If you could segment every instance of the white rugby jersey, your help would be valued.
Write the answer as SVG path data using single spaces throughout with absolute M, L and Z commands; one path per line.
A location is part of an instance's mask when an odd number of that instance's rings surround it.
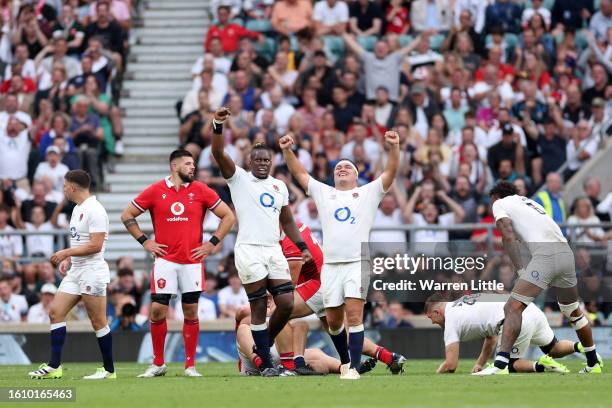
M 316 204 L 323 232 L 323 250 L 325 263 L 336 263 L 361 261 L 361 242 L 369 242 L 369 236 L 379 204 L 385 194 L 381 177 L 365 185 L 345 192 L 317 181 L 311 177 L 309 181 L 307 194 L 312 197 Z
M 456 342 L 461 342 L 474 340 L 496 335 L 500 321 L 504 318 L 504 307 L 509 295 L 484 294 L 475 294 L 465 296 L 453 302 L 448 302 L 445 308 L 445 316 L 444 341 L 446 346 Z M 523 320 L 532 319 L 537 319 L 538 315 L 544 313 L 532 303 L 525 310 L 523 314 Z
M 528 243 L 556 242 L 567 242 L 556 222 L 549 216 L 541 205 L 529 198 L 517 195 L 512 195 L 495 201 L 492 206 L 493 215 L 496 222 L 500 219 L 505 218 L 510 218 L 513 224 L 513 228 L 518 235 L 521 241 Z
M 71 247 L 77 247 L 90 243 L 90 233 L 105 233 L 104 243 L 100 252 L 87 256 L 71 256 L 72 268 L 86 267 L 91 268 L 101 267 L 107 269 L 107 265 L 104 259 L 105 244 L 108 239 L 109 225 L 109 221 L 107 213 L 102 204 L 98 202 L 95 196 L 91 196 L 84 201 L 80 205 L 76 205 L 72 213 L 70 224 Z
M 267 246 L 278 246 L 281 235 L 279 219 L 281 208 L 288 205 L 288 190 L 284 182 L 269 175 L 266 179 L 260 179 L 236 165 L 236 171 L 227 181 L 229 186 L 238 222 L 238 231 L 236 244 L 249 244 Z

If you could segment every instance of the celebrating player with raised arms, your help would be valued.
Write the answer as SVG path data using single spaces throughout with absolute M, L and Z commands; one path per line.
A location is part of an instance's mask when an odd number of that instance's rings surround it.
M 63 377 L 63 369 L 61 365 L 61 356 L 66 334 L 66 316 L 75 305 L 82 299 L 96 334 L 103 359 L 103 368 L 98 368 L 95 374 L 83 378 L 92 380 L 105 379 L 115 379 L 116 375 L 112 357 L 112 341 L 106 314 L 106 289 L 110 279 L 109 267 L 104 259 L 105 242 L 108 238 L 109 224 L 108 216 L 103 206 L 90 193 L 90 177 L 84 170 L 72 170 L 65 174 L 64 193 L 66 199 L 75 203 L 70 222 L 70 248 L 61 250 L 52 255 L 51 262 L 54 266 L 59 266 L 60 274 L 65 275 L 51 304 L 49 314 L 51 326 L 51 356 L 49 362 L 41 365 L 39 369 L 29 373 L 30 377 L 38 379 L 54 379 Z
M 199 324 L 197 312 L 199 297 L 205 286 L 204 259 L 213 252 L 214 248 L 232 228 L 235 218 L 231 210 L 219 197 L 216 192 L 203 183 L 194 180 L 195 166 L 192 154 L 184 150 L 175 150 L 169 157 L 171 175 L 148 187 L 131 202 L 121 215 L 122 222 L 133 237 L 148 251 L 155 256 L 155 263 L 151 275 L 151 306 L 150 310 L 151 330 L 154 357 L 153 362 L 140 377 L 146 378 L 165 375 L 167 367 L 164 361 L 165 338 L 167 333 L 166 317 L 171 296 L 180 292 L 184 316 L 183 335 L 185 350 L 185 375 L 192 377 L 202 376 L 195 370 L 195 355 L 198 342 Z M 221 221 L 216 231 L 208 242 L 203 242 L 203 221 L 207 210 L 212 211 Z M 139 227 L 135 218 L 147 210 L 151 213 L 155 235 L 154 240 L 146 236 Z
M 324 263 L 321 274 L 321 287 L 330 335 L 338 352 L 342 363 L 340 379 L 359 379 L 358 371 L 364 342 L 363 309 L 369 283 L 369 270 L 362 273 L 362 243 L 367 242 L 379 203 L 396 178 L 399 160 L 399 135 L 394 131 L 385 132 L 385 140 L 390 146 L 388 161 L 382 175 L 372 182 L 360 187 L 357 186 L 358 174 L 356 166 L 350 160 L 342 159 L 336 164 L 334 171 L 335 188 L 328 186 L 313 179 L 304 168 L 292 151 L 293 139 L 290 134 L 281 138 L 279 143 L 289 170 L 299 183 L 314 200 L 320 217 L 323 233 L 323 243 Z M 345 311 L 349 327 L 348 344 L 344 323 Z
M 229 187 L 236 212 L 239 228 L 234 250 L 236 267 L 249 300 L 251 312 L 251 329 L 257 355 L 262 359 L 261 372 L 262 376 L 279 376 L 287 373 L 274 367 L 270 354 L 270 345 L 289 319 L 293 306 L 293 289 L 288 265 L 279 244 L 281 226 L 286 235 L 299 247 L 305 260 L 310 260 L 311 256 L 300 234 L 288 205 L 288 190 L 284 182 L 270 176 L 272 153 L 265 145 L 254 145 L 250 155 L 250 173 L 235 164 L 223 150 L 224 144 L 222 132 L 223 124 L 231 114 L 227 108 L 221 108 L 214 113 L 212 152 Z M 273 297 L 276 307 L 266 324 L 267 290 Z
M 598 360 L 590 324 L 580 308 L 574 257 L 571 249 L 557 224 L 547 213 L 542 206 L 528 198 L 518 195 L 516 187 L 512 183 L 500 181 L 490 191 L 493 215 L 496 221 L 496 225 L 502 234 L 504 248 L 515 267 L 519 276 L 512 290 L 511 296 L 504 307 L 505 317 L 501 343 L 494 365 L 473 375 L 493 375 L 507 372 L 511 356 L 510 352 L 521 331 L 523 313 L 529 305 L 541 292 L 551 286 L 555 287 L 560 311 L 570 322 L 582 344 L 588 363 L 579 373 L 601 373 L 602 368 Z M 521 242 L 525 243 L 531 254 L 531 261 L 524 267 L 521 257 Z

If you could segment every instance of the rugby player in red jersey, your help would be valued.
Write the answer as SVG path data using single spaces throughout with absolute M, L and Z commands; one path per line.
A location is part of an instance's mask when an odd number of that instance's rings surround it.
M 171 296 L 180 292 L 184 315 L 183 332 L 186 359 L 185 364 L 185 375 L 195 377 L 202 376 L 195 370 L 195 354 L 198 341 L 199 327 L 197 312 L 198 300 L 205 287 L 204 260 L 231 229 L 235 221 L 235 216 L 229 207 L 219 197 L 216 192 L 203 183 L 195 180 L 195 163 L 190 152 L 183 150 L 176 150 L 169 156 L 171 175 L 149 186 L 132 201 L 120 216 L 129 233 L 149 252 L 156 258 L 151 275 L 151 298 L 150 319 L 154 358 L 153 363 L 140 377 L 145 378 L 165 375 L 167 368 L 164 362 L 164 347 L 167 330 L 166 317 Z M 203 234 L 203 221 L 207 210 L 211 211 L 222 220 L 209 242 L 202 242 Z M 140 228 L 135 218 L 148 210 L 151 215 L 155 235 L 154 239 L 147 237 Z

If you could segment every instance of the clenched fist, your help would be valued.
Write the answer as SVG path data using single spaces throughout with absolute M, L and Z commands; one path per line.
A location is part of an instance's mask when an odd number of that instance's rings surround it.
M 394 131 L 386 131 L 384 137 L 386 142 L 391 145 L 398 145 L 399 147 L 400 139 L 398 132 Z
M 223 122 L 231 115 L 231 111 L 226 107 L 222 107 L 215 111 L 214 115 L 214 119 L 218 122 Z
M 287 134 L 279 139 L 279 145 L 282 150 L 291 149 L 292 145 L 294 144 L 294 140 L 291 134 Z

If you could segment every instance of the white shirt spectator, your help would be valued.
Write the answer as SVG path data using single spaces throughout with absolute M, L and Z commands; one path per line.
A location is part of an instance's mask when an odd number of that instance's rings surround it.
M 27 314 L 27 323 L 50 323 L 50 318 L 49 320 L 48 312 L 44 309 L 44 305 L 42 303 L 38 303 L 32 306 L 31 306 Z
M 215 91 L 215 93 L 220 93 L 224 97 L 228 93 L 229 87 L 228 79 L 226 74 L 218 72 L 214 72 L 212 80 L 212 87 Z M 192 90 L 199 91 L 201 87 L 201 76 L 196 76 L 193 80 L 192 86 Z M 210 109 L 213 109 L 212 105 Z
M 332 26 L 341 23 L 349 23 L 349 10 L 347 4 L 343 1 L 337 0 L 331 8 L 327 0 L 320 0 L 314 5 L 313 14 L 313 20 L 321 23 L 325 26 Z
M 486 139 L 484 142 L 487 149 L 492 146 L 500 142 L 502 138 L 502 130 L 497 121 L 490 129 L 487 134 Z M 512 124 L 513 129 L 514 133 L 518 133 L 522 146 L 526 147 L 526 136 L 522 127 L 516 124 Z M 486 158 L 486 155 L 482 155 L 479 157 Z M 479 156 L 481 153 L 479 150 Z M 476 144 L 478 142 L 475 140 Z
M 44 254 L 45 258 L 50 258 L 54 251 L 54 235 L 28 235 L 26 238 L 26 246 L 29 257 L 35 254 Z M 27 222 L 25 224 L 25 229 L 29 232 L 45 232 L 52 231 L 54 228 L 50 222 L 46 222 L 37 227 L 31 223 Z
M 612 192 L 609 192 L 605 198 L 605 199 L 601 201 L 598 205 L 596 209 L 597 212 L 602 213 L 608 212 L 610 216 L 611 220 L 612 218 Z
M 21 236 L 15 235 L 2 235 L 2 232 L 10 232 L 16 230 L 7 224 L 4 228 L 0 228 L 0 258 L 14 259 L 23 255 L 23 245 Z
M 576 171 L 581 168 L 584 163 L 584 161 L 579 160 L 578 155 L 579 157 L 578 151 L 584 151 L 589 153 L 591 157 L 597 152 L 598 145 L 596 137 L 590 137 L 579 142 L 578 149 L 573 140 L 568 141 L 566 148 L 566 155 L 568 164 L 568 168 L 573 171 Z
M 605 231 L 601 227 L 589 228 L 574 228 L 576 238 L 575 243 L 594 243 L 595 241 L 585 233 L 588 231 L 591 235 L 601 238 L 605 235 Z M 592 215 L 585 219 L 580 219 L 575 215 L 571 215 L 567 220 L 567 224 L 573 225 L 588 224 L 598 224 L 602 222 L 596 215 Z
M 455 26 L 460 28 L 460 22 L 459 18 L 462 11 L 467 10 L 471 11 L 472 21 L 474 24 L 474 28 L 477 33 L 481 33 L 485 23 L 485 13 L 488 2 L 481 0 L 456 0 L 455 5 L 454 15 L 455 19 Z
M 241 286 L 237 294 L 233 290 L 231 286 L 227 286 L 218 292 L 218 302 L 219 306 L 227 306 L 232 308 L 237 309 L 242 306 L 248 304 L 248 298 L 245 289 Z
M 35 64 L 32 59 L 27 59 L 23 64 L 21 72 L 21 76 L 30 78 L 35 79 L 37 78 L 37 72 Z M 12 79 L 12 66 L 10 65 L 5 66 L 4 81 Z
M 198 302 L 198 308 L 197 312 L 199 321 L 205 321 L 216 320 L 217 316 L 216 307 L 213 301 L 201 295 Z M 184 315 L 181 307 L 177 307 L 175 310 L 175 319 L 180 321 L 184 320 Z
M 230 14 L 233 18 L 239 15 L 242 7 L 242 0 L 211 0 L 210 5 L 210 11 L 216 21 L 218 18 L 217 12 L 219 6 L 228 6 L 230 9 Z
M 188 114 L 193 112 L 199 110 L 199 87 L 197 90 L 195 89 L 188 91 L 183 101 L 180 114 L 181 118 L 185 118 Z M 212 90 L 209 90 L 208 95 L 208 100 L 211 110 L 215 110 L 221 107 L 225 94 L 213 87 L 212 86 Z
M 15 137 L 9 137 L 4 128 L 0 128 L 0 179 L 19 180 L 27 177 L 27 165 L 31 146 L 27 129 L 23 130 Z
M 0 300 L 0 323 L 18 322 L 22 322 L 22 316 L 26 316 L 28 312 L 28 305 L 26 300 L 24 296 L 15 294 L 11 294 L 7 302 L 1 299 Z
M 295 110 L 292 105 L 282 102 L 276 108 L 272 107 L 275 120 L 277 133 L 283 135 L 287 127 L 290 117 L 294 114 Z M 255 125 L 261 127 L 264 110 L 260 109 L 257 113 L 255 117 Z
M 504 103 L 510 102 L 514 102 L 514 92 L 511 85 L 506 82 L 507 81 L 503 81 L 497 85 L 497 91 L 499 95 Z M 474 84 L 474 86 L 468 89 L 468 95 L 472 98 L 476 95 L 490 91 L 492 87 L 487 83 L 483 81 L 479 81 Z M 488 100 L 487 105 L 488 107 Z
M 415 232 L 415 242 L 420 243 L 447 243 L 449 238 L 447 230 L 419 230 Z M 424 217 L 418 213 L 413 214 L 413 224 L 417 226 L 423 227 L 431 225 L 446 226 L 450 226 L 455 224 L 455 217 L 454 213 L 451 212 L 439 215 L 437 224 L 428 224 Z
M 230 71 L 231 66 L 233 61 L 225 57 L 214 57 L 214 63 L 213 68 L 215 72 L 221 73 L 227 75 Z M 196 61 L 192 67 L 191 71 L 192 75 L 196 76 L 200 75 L 204 68 L 204 56 L 200 56 Z
M 370 139 L 364 139 L 363 145 L 365 152 L 367 158 L 369 158 L 371 163 L 375 163 L 379 160 L 381 152 L 380 145 L 374 141 Z M 342 147 L 340 157 L 347 158 L 353 160 L 354 158 L 353 153 L 355 146 L 356 142 L 354 140 L 347 143 Z
M 545 23 L 547 27 L 550 27 L 551 21 L 551 14 L 550 10 L 543 6 L 542 6 L 537 9 L 531 8 L 527 8 L 523 11 L 522 15 L 521 20 L 522 25 L 527 25 L 533 16 L 536 12 L 542 16 Z
M 38 164 L 35 172 L 34 179 L 38 181 L 46 177 L 52 180 L 53 186 L 53 190 L 61 192 L 63 190 L 64 182 L 64 178 L 65 174 L 70 170 L 66 165 L 62 163 L 57 163 L 56 167 L 52 167 L 49 163 L 45 161 Z
M 376 213 L 373 225 L 373 229 L 384 227 L 396 227 L 404 224 L 400 208 L 397 208 L 389 215 L 384 214 L 382 210 L 379 208 Z M 402 231 L 371 231 L 370 236 L 370 242 L 397 243 L 406 243 L 406 234 Z
M 212 158 L 212 146 L 210 145 L 203 150 L 200 155 L 198 163 L 198 169 L 206 168 L 210 168 L 212 165 L 211 156 Z M 238 164 L 242 162 L 239 150 L 232 144 L 226 144 L 224 148 L 225 153 L 227 153 L 234 162 Z
M 308 198 L 300 203 L 296 211 L 296 221 L 299 221 L 308 226 L 312 231 L 313 236 L 316 238 L 319 243 L 323 242 L 321 231 L 321 225 L 317 210 L 316 205 L 312 199 Z M 309 205 L 312 208 L 309 211 Z
M 2 111 L 0 114 L 0 131 L 3 131 L 6 127 L 11 116 L 15 116 L 19 121 L 23 123 L 30 129 L 32 122 L 31 116 L 27 113 L 22 111 L 17 111 L 12 114 L 6 111 Z
M 299 148 L 296 153 L 297 158 L 304 167 L 309 174 L 313 168 L 313 164 L 312 157 L 308 151 L 304 149 Z M 282 153 L 278 153 L 275 157 L 275 163 L 277 166 L 285 163 Z

